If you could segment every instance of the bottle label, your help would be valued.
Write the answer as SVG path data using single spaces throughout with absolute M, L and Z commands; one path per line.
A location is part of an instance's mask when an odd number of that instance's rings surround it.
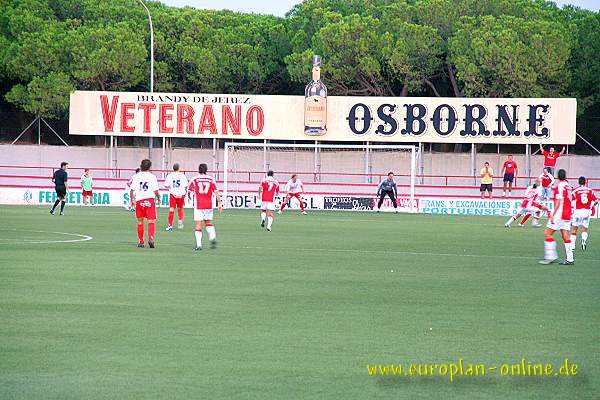
M 311 135 L 324 135 L 326 132 L 327 110 L 326 105 L 326 98 L 319 96 L 310 96 L 305 99 L 305 133 Z
M 312 80 L 315 81 L 315 82 L 320 80 L 320 68 L 315 66 L 312 71 Z

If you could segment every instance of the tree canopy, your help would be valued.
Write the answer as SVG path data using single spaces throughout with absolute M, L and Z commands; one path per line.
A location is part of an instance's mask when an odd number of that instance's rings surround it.
M 600 108 L 600 13 L 570 7 L 558 8 L 553 2 L 541 0 L 306 0 L 296 6 L 283 18 L 265 15 L 171 7 L 148 0 L 155 28 L 155 91 L 227 93 L 300 94 L 310 75 L 310 59 L 313 54 L 322 54 L 322 76 L 333 95 L 527 97 L 578 97 L 580 113 Z M 76 89 L 101 90 L 149 90 L 149 29 L 145 11 L 136 0 L 0 0 L 0 89 L 3 100 L 22 110 L 43 116 L 61 118 L 67 114 L 69 91 Z

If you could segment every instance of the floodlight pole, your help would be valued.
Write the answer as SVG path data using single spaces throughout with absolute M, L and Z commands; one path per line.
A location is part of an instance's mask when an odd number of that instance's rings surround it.
M 148 16 L 149 25 L 150 31 L 150 92 L 153 93 L 154 91 L 154 36 L 153 25 L 150 11 L 145 4 L 143 0 L 137 0 L 142 5 L 146 12 Z M 151 135 L 149 138 L 149 159 L 151 159 L 151 151 L 153 147 L 153 139 Z M 163 155 L 163 161 L 164 159 L 164 153 Z

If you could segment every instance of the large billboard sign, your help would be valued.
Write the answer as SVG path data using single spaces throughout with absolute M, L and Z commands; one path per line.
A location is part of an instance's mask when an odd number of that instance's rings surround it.
M 430 98 L 408 97 L 344 97 L 330 96 L 326 98 L 326 128 L 318 138 L 305 132 L 305 108 L 312 105 L 300 96 L 112 92 L 76 91 L 70 97 L 70 135 L 149 136 L 162 137 L 289 140 L 363 141 L 399 143 L 408 142 L 531 144 L 540 143 L 575 144 L 576 98 Z

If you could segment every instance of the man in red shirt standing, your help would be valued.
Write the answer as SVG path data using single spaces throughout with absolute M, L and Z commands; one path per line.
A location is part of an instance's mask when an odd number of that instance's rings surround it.
M 581 247 L 585 252 L 587 245 L 589 223 L 593 208 L 598 199 L 590 188 L 586 186 L 586 177 L 581 176 L 578 181 L 580 186 L 573 191 L 573 199 L 575 203 L 575 209 L 573 215 L 571 235 L 571 241 L 574 248 L 577 236 L 578 227 L 581 227 Z
M 554 172 L 556 164 L 557 159 L 564 154 L 566 148 L 564 146 L 560 153 L 556 152 L 554 147 L 552 146 L 549 147 L 549 151 L 545 151 L 540 143 L 540 151 L 544 158 L 544 169 L 549 168 L 549 172 L 554 176 Z
M 266 223 L 266 230 L 270 232 L 271 230 L 274 217 L 273 212 L 275 209 L 275 197 L 279 190 L 279 183 L 274 177 L 274 171 L 268 170 L 266 179 L 263 179 L 259 187 L 259 196 L 261 199 L 261 227 L 265 227 Z
M 554 207 L 553 214 L 548 221 L 546 229 L 544 233 L 545 238 L 544 249 L 544 258 L 538 262 L 541 264 L 549 264 L 555 261 L 558 257 L 556 242 L 553 237 L 554 232 L 559 231 L 564 242 L 566 257 L 565 261 L 559 263 L 562 265 L 574 265 L 574 260 L 573 253 L 574 247 L 570 237 L 571 229 L 572 207 L 572 189 L 566 179 L 566 172 L 563 168 L 558 171 L 558 183 L 553 190 L 554 196 Z
M 513 155 L 508 155 L 507 159 L 504 163 L 502 168 L 503 180 L 503 196 L 506 197 L 506 191 L 508 186 L 509 196 L 512 191 L 513 180 L 516 185 L 516 176 L 518 168 L 516 163 L 513 159 Z
M 212 224 L 213 216 L 213 196 L 216 200 L 217 207 L 220 213 L 222 209 L 220 195 L 213 177 L 207 175 L 207 165 L 203 163 L 199 165 L 199 174 L 191 180 L 188 186 L 188 199 L 193 192 L 195 196 L 194 209 L 195 231 L 196 247 L 193 249 L 197 251 L 202 250 L 202 225 L 204 224 L 212 248 L 216 248 L 216 233 L 214 225 Z

